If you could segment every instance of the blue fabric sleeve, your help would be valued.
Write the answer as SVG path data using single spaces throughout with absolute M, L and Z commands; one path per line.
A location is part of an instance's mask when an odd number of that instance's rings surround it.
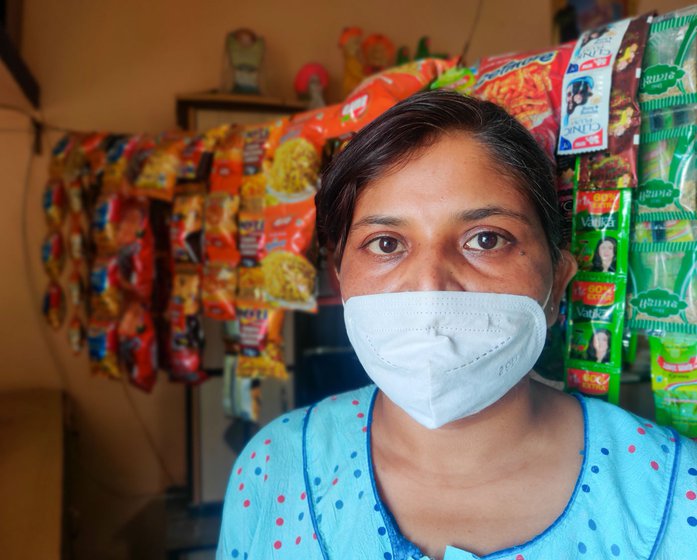
M 674 474 L 675 478 L 674 494 L 667 512 L 666 529 L 655 556 L 655 560 L 670 560 L 697 557 L 697 443 L 682 437 L 679 440 L 680 451 L 677 468 Z

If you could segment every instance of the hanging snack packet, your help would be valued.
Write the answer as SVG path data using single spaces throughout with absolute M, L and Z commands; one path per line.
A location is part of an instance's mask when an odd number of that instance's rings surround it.
M 119 354 L 121 367 L 133 385 L 147 392 L 151 391 L 156 380 L 157 362 L 156 336 L 153 321 L 150 313 L 144 305 L 135 301 L 127 305 L 118 326 L 119 348 Z
M 424 89 L 436 78 L 456 63 L 456 59 L 446 60 L 429 58 L 407 63 L 370 76 L 358 85 L 346 98 L 343 104 L 324 108 L 327 125 L 327 138 L 345 138 L 358 131 L 395 104 L 415 93 Z
M 126 188 L 126 174 L 129 164 L 131 158 L 137 149 L 141 138 L 138 136 L 131 136 L 127 137 L 118 137 L 114 138 L 106 153 L 106 157 L 102 179 L 103 193 L 122 193 Z
M 113 254 L 117 249 L 117 233 L 118 227 L 121 217 L 121 211 L 123 203 L 123 196 L 117 193 L 108 193 L 100 196 L 96 204 L 92 213 L 91 230 L 91 235 L 98 254 L 103 255 Z
M 575 257 L 580 271 L 601 272 L 625 276 L 627 271 L 629 244 L 629 224 L 631 204 L 631 190 L 583 191 L 575 192 L 575 205 L 573 219 L 572 253 Z
M 659 330 L 672 333 L 697 334 L 697 242 L 685 242 L 681 243 L 631 243 L 629 264 L 630 292 L 628 299 L 628 326 L 635 329 Z
M 178 181 L 182 182 L 201 182 L 208 179 L 210 173 L 213 156 L 213 151 L 218 139 L 222 137 L 227 129 L 227 125 L 200 135 L 184 137 L 184 145 L 180 154 L 179 167 L 177 177 Z
M 238 306 L 237 313 L 240 325 L 240 354 L 237 366 L 237 377 L 274 377 L 280 379 L 287 379 L 287 373 L 283 359 L 281 331 L 283 323 L 283 311 L 243 304 Z
M 180 158 L 185 141 L 180 134 L 168 135 L 158 144 L 151 149 L 140 147 L 144 157 L 140 169 L 133 169 L 130 173 L 134 180 L 135 192 L 134 194 L 167 201 L 171 201 L 174 195 L 174 187 L 177 180 L 180 164 Z
M 661 20 L 651 26 L 643 63 L 643 70 L 639 93 L 642 111 L 651 111 L 667 107 L 697 103 L 697 77 L 695 73 L 697 60 L 697 43 L 694 39 L 697 35 L 697 15 L 693 14 Z
M 242 129 L 233 126 L 229 128 L 225 136 L 220 141 L 215 148 L 209 182 L 210 186 L 210 192 L 224 192 L 234 195 L 238 195 L 242 181 L 243 167 L 243 154 L 244 138 L 242 133 Z
M 67 289 L 72 306 L 76 308 L 84 304 L 85 296 L 85 283 L 81 274 L 77 269 L 73 269 L 69 277 L 68 282 Z
M 121 376 L 118 359 L 119 355 L 119 345 L 117 324 L 116 321 L 111 321 L 99 320 L 91 317 L 88 328 L 87 339 L 91 373 L 94 375 L 118 380 Z
M 689 125 L 643 135 L 640 147 L 640 184 L 635 197 L 634 210 L 637 220 L 650 221 L 665 219 L 697 219 L 697 158 L 695 154 L 697 134 L 697 126 Z
M 207 262 L 226 263 L 233 266 L 239 265 L 240 255 L 237 245 L 237 219 L 239 208 L 239 195 L 233 195 L 226 192 L 213 192 L 206 196 L 205 205 L 204 249 Z
M 442 89 L 455 91 L 463 95 L 471 95 L 477 80 L 477 73 L 476 69 L 462 66 L 456 66 L 447 70 L 431 83 L 430 89 Z
M 45 272 L 52 279 L 57 280 L 60 276 L 64 268 L 65 260 L 65 250 L 62 233 L 55 231 L 47 234 L 42 244 L 41 251 L 41 257 Z
M 564 97 L 561 114 L 561 125 L 558 150 L 558 154 L 575 154 L 592 151 L 603 150 L 608 147 L 609 115 L 613 69 L 618 52 L 630 20 L 627 19 L 584 32 L 578 40 L 565 74 L 562 89 Z
M 651 375 L 657 422 L 664 425 L 672 426 L 687 437 L 697 438 L 697 337 L 686 335 L 667 335 L 649 336 L 649 343 L 651 354 Z
M 220 320 L 231 320 L 235 319 L 235 307 L 237 284 L 237 272 L 235 268 L 223 263 L 208 263 L 204 268 L 202 286 L 202 299 L 204 314 L 209 317 Z
M 55 330 L 59 330 L 65 319 L 66 306 L 63 290 L 59 284 L 52 280 L 49 283 L 44 295 L 42 306 L 42 312 L 49 326 Z
M 552 159 L 554 157 L 559 129 L 561 100 L 560 96 L 562 80 L 574 47 L 573 42 L 559 46 L 556 50 L 540 51 L 516 54 L 485 57 L 481 59 L 473 94 L 476 97 L 487 100 L 503 107 L 522 124 L 527 128 Z
M 118 261 L 116 256 L 98 258 L 93 265 L 90 274 L 90 304 L 91 316 L 102 318 L 114 319 L 118 317 L 121 311 L 122 297 L 122 293 L 119 284 L 119 270 Z
M 67 198 L 69 211 L 74 215 L 81 215 L 85 206 L 84 200 L 85 196 L 83 185 L 83 180 L 80 178 L 73 178 L 67 185 Z
M 81 353 L 84 347 L 86 339 L 86 331 L 83 322 L 79 315 L 75 314 L 68 324 L 67 336 L 69 345 L 73 355 L 77 355 Z
M 275 307 L 316 312 L 317 307 L 316 296 L 316 269 L 305 256 L 312 241 L 315 221 L 315 208 L 313 199 L 309 198 L 301 202 L 280 204 L 266 208 L 264 214 L 264 256 L 261 263 L 264 282 L 264 301 Z
M 662 243 L 664 242 L 675 243 L 697 241 L 697 221 L 689 220 L 665 220 L 661 221 L 634 222 L 631 241 L 639 243 Z
M 72 216 L 68 239 L 68 249 L 70 258 L 77 267 L 87 258 L 87 249 L 86 240 L 81 221 L 80 216 Z
M 76 135 L 69 133 L 62 137 L 53 148 L 51 153 L 51 157 L 49 165 L 49 177 L 51 181 L 63 179 L 66 159 L 75 146 L 76 144 Z
M 615 404 L 619 404 L 619 397 L 621 377 L 621 368 L 607 365 L 599 364 L 589 365 L 582 362 L 578 364 L 573 360 L 568 363 L 566 373 L 566 389 L 570 391 L 576 391 L 583 394 L 601 399 Z
M 578 187 L 582 189 L 599 189 L 632 188 L 637 186 L 637 168 L 639 136 L 641 125 L 641 115 L 638 101 L 636 97 L 643 53 L 650 22 L 653 16 L 645 15 L 630 21 L 621 43 L 612 72 L 612 83 L 610 97 L 608 136 L 608 149 L 580 156 L 580 165 Z
M 202 185 L 196 185 L 185 193 L 177 195 L 174 199 L 170 228 L 170 240 L 172 256 L 175 262 L 182 263 L 202 263 L 202 243 L 203 229 L 204 197 Z
M 65 189 L 62 180 L 55 179 L 48 182 L 45 188 L 43 196 L 43 207 L 47 224 L 50 229 L 58 230 L 62 227 L 65 218 L 66 198 Z
M 168 316 L 170 323 L 170 352 L 169 359 L 171 376 L 172 380 L 196 384 L 206 379 L 206 375 L 201 369 L 201 354 L 203 342 L 203 338 L 200 320 L 200 276 L 195 267 L 178 266 L 174 273 Z
M 130 198 L 123 201 L 118 222 L 116 236 L 117 257 L 119 273 L 119 281 L 122 289 L 137 297 L 143 302 L 149 302 L 152 294 L 154 278 L 154 241 L 149 219 L 149 201 L 145 199 Z

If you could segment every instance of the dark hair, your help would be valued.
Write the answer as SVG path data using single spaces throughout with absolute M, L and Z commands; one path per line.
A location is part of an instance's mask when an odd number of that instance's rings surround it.
M 597 242 L 592 259 L 592 266 L 591 271 L 598 272 L 603 272 L 603 264 L 600 255 L 600 246 L 606 241 L 610 242 L 613 246 L 613 259 L 607 272 L 615 272 L 617 253 L 617 240 L 612 237 L 603 237 Z
M 553 262 L 558 261 L 561 236 L 561 220 L 553 177 L 552 162 L 528 131 L 503 109 L 493 103 L 447 91 L 435 90 L 418 93 L 404 100 L 385 112 L 360 131 L 334 159 L 323 174 L 320 188 L 315 199 L 317 211 L 317 233 L 320 244 L 334 251 L 336 266 L 340 265 L 358 197 L 366 185 L 407 162 L 447 133 L 460 131 L 469 134 L 487 151 L 498 171 L 509 178 L 532 203 L 543 228 Z

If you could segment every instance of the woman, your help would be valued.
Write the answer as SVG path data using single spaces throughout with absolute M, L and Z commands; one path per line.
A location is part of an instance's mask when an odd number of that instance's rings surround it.
M 593 331 L 593 334 L 587 350 L 587 359 L 593 362 L 600 363 L 610 363 L 610 346 L 611 334 L 608 329 L 598 329 Z
M 549 161 L 526 130 L 500 108 L 488 103 L 441 91 L 416 94 L 385 113 L 357 135 L 329 167 L 317 197 L 318 232 L 325 245 L 334 252 L 348 332 L 361 363 L 376 384 L 285 415 L 263 429 L 240 455 L 232 473 L 225 503 L 218 558 L 367 559 L 469 559 L 482 557 L 513 560 L 564 558 L 682 558 L 697 540 L 695 504 L 684 492 L 697 489 L 697 450 L 695 444 L 599 401 L 566 395 L 531 380 L 528 374 L 542 349 L 546 327 L 555 321 L 559 299 L 575 270 L 574 259 L 560 248 L 560 225 Z
M 605 272 L 614 273 L 616 265 L 617 240 L 611 237 L 607 237 L 599 241 L 593 254 L 591 271 L 596 272 Z

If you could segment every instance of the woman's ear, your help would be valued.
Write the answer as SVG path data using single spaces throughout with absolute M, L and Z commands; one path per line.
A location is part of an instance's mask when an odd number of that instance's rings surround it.
M 569 283 L 576 273 L 578 268 L 576 260 L 569 251 L 564 249 L 560 251 L 560 256 L 555 266 L 553 283 L 551 296 L 550 300 L 551 306 L 548 311 L 548 323 L 550 326 L 556 321 L 559 310 L 559 303 Z

